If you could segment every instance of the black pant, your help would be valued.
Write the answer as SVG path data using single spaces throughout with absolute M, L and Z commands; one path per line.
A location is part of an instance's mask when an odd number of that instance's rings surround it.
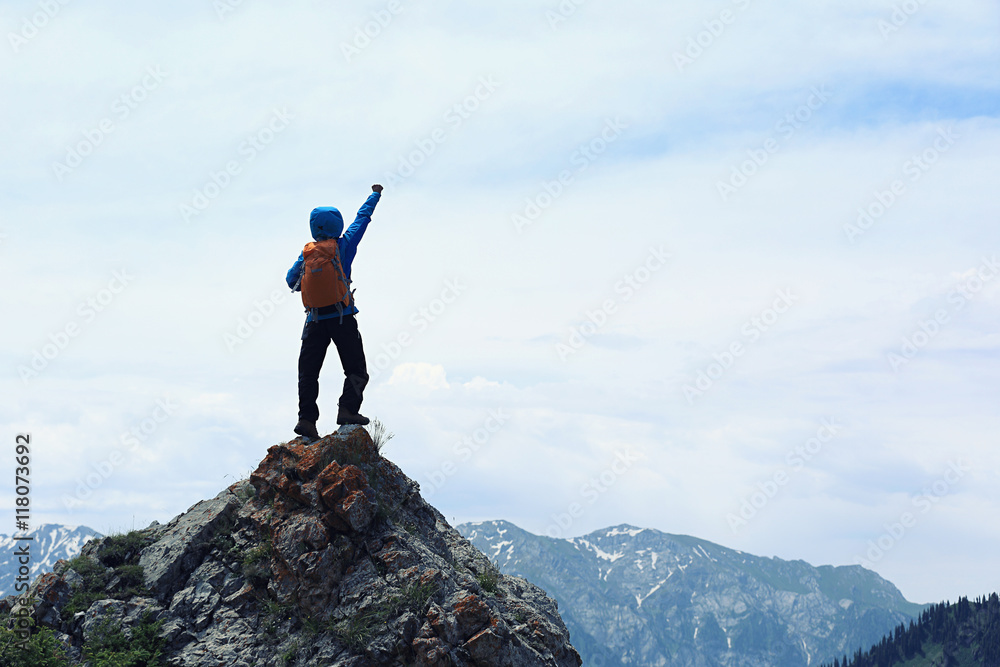
M 353 414 L 359 412 L 363 397 L 363 391 L 369 380 L 362 342 L 355 315 L 345 315 L 342 319 L 338 317 L 313 321 L 305 325 L 298 365 L 299 419 L 315 423 L 319 416 L 317 401 L 319 390 L 319 376 L 330 341 L 334 342 L 341 360 L 345 376 L 342 395 L 339 400 L 340 409 Z

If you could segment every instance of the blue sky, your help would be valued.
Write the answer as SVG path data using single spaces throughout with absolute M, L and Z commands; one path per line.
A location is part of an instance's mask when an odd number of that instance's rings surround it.
M 761 555 L 836 565 L 864 562 L 918 603 L 1000 590 L 995 556 L 1000 545 L 996 401 L 999 284 L 990 274 L 1000 245 L 996 176 L 1000 152 L 999 9 L 989 2 L 922 3 L 891 31 L 895 3 L 580 2 L 553 24 L 559 2 L 522 0 L 486 7 L 457 3 L 230 3 L 221 15 L 208 0 L 157 7 L 67 3 L 48 17 L 36 2 L 1 4 L 4 151 L 0 155 L 0 260 L 5 284 L 0 419 L 7 434 L 32 433 L 34 521 L 88 525 L 102 532 L 165 521 L 252 470 L 270 445 L 288 438 L 295 421 L 295 367 L 303 313 L 282 278 L 308 237 L 308 212 L 332 204 L 352 215 L 376 181 L 388 184 L 354 265 L 360 324 L 373 377 L 363 409 L 397 434 L 385 451 L 454 522 L 503 518 L 534 532 L 568 537 L 624 522 L 698 537 Z M 332 431 L 340 370 L 332 357 L 321 380 L 321 430 Z M 690 63 L 676 64 L 692 41 L 704 44 Z M 0 505 L 13 508 L 11 490 L 0 489 Z M 44 351 L 35 376 L 22 373 Z

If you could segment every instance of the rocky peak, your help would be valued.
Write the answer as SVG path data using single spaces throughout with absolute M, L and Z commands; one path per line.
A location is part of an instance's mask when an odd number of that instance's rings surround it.
M 150 664 L 189 665 L 332 665 L 342 667 L 377 665 L 479 665 L 576 667 L 582 663 L 552 598 L 523 578 L 503 575 L 419 495 L 419 486 L 382 455 L 364 427 L 348 426 L 312 444 L 293 441 L 273 446 L 250 477 L 197 504 L 166 525 L 92 541 L 73 562 L 61 561 L 53 572 L 34 581 L 34 617 L 51 630 L 77 662 L 92 656 L 118 635 L 131 639 L 130 650 L 158 651 L 162 662 L 146 657 Z M 10 613 L 15 598 L 0 602 L 0 613 Z

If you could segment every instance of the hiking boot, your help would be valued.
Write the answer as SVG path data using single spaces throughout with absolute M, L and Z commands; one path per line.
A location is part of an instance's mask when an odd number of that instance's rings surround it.
M 369 424 L 370 420 L 358 413 L 352 413 L 341 408 L 338 413 L 337 422 L 340 425 L 354 424 L 359 425 L 365 425 Z
M 299 420 L 293 431 L 299 435 L 310 441 L 318 440 L 320 436 L 317 431 L 315 422 L 311 422 L 304 420 Z

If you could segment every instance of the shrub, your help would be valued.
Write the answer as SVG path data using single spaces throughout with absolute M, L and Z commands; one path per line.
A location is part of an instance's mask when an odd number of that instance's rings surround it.
M 24 644 L 17 644 L 23 640 L 7 627 L 10 617 L 4 615 L 0 620 L 0 665 L 7 667 L 70 667 L 70 663 L 61 644 L 56 638 L 51 628 L 43 627 L 32 633 Z M 34 619 L 30 619 L 32 626 L 34 626 Z
M 394 433 L 388 431 L 385 425 L 378 418 L 373 418 L 367 428 L 368 432 L 380 455 L 383 447 L 394 437 Z
M 151 541 L 142 531 L 132 531 L 128 533 L 113 535 L 103 538 L 96 551 L 96 558 L 81 554 L 69 561 L 68 567 L 83 577 L 83 583 L 73 594 L 61 612 L 62 619 L 68 622 L 75 613 L 86 610 L 95 601 L 105 599 L 116 599 L 123 600 L 138 595 L 150 595 L 144 584 L 143 571 L 139 561 L 142 549 L 149 545 Z M 111 582 L 116 583 L 111 590 L 107 590 Z
M 105 537 L 98 548 L 97 553 L 98 558 L 101 562 L 110 567 L 115 567 L 126 564 L 137 563 L 142 549 L 149 545 L 151 541 L 140 531 L 132 531 L 124 534 L 116 534 Z
M 246 552 L 242 561 L 242 572 L 248 579 L 259 582 L 262 579 L 266 579 L 269 572 L 268 563 L 273 552 L 273 545 L 270 537 L 268 537 L 257 546 L 250 549 Z
M 165 664 L 162 655 L 165 642 L 158 634 L 163 621 L 152 622 L 151 615 L 148 611 L 138 625 L 133 628 L 130 637 L 123 632 L 120 624 L 114 622 L 109 618 L 104 619 L 94 631 L 91 638 L 84 646 L 84 658 L 90 662 L 92 667 L 161 667 Z
M 478 575 L 477 576 L 477 580 L 484 591 L 492 595 L 496 595 L 499 589 L 499 574 L 491 567 L 489 567 Z
M 418 581 L 410 584 L 403 589 L 403 597 L 407 604 L 407 607 L 412 611 L 419 614 L 432 596 L 437 592 L 438 587 L 433 581 L 423 584 Z

